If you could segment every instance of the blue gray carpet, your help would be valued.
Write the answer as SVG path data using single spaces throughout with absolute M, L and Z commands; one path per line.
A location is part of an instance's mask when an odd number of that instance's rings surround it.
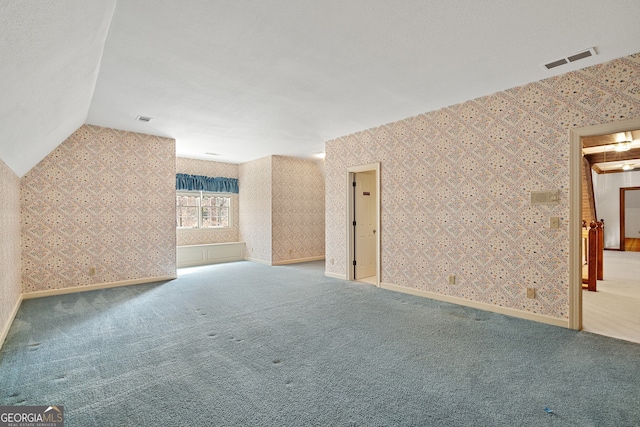
M 180 270 L 178 280 L 24 301 L 0 354 L 0 405 L 64 405 L 66 426 L 90 426 L 640 426 L 640 345 L 532 322 L 324 277 L 322 263 L 272 268 L 249 261 Z

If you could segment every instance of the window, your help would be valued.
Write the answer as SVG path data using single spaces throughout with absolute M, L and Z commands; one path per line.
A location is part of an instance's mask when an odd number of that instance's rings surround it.
M 176 224 L 177 228 L 225 228 L 231 226 L 231 199 L 230 197 L 217 194 L 200 192 L 178 192 L 176 199 Z

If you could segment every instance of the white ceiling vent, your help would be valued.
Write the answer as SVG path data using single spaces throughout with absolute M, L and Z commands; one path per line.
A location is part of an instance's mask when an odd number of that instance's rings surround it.
M 147 123 L 151 121 L 152 119 L 152 117 L 138 115 L 135 120 Z
M 549 70 L 559 66 L 563 65 L 583 59 L 596 55 L 597 53 L 593 47 L 564 58 L 553 61 L 543 65 L 545 69 Z

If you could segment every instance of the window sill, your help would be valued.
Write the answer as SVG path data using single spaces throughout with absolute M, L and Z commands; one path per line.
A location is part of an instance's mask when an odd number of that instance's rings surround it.
M 212 230 L 229 230 L 233 228 L 231 227 L 218 227 L 198 228 L 181 228 L 177 227 L 176 230 L 179 231 L 185 231 L 190 232 L 195 231 Z

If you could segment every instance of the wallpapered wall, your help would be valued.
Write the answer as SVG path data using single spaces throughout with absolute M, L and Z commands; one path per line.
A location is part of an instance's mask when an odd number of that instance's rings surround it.
M 271 208 L 272 186 L 272 157 L 268 156 L 239 165 L 239 200 L 240 212 L 239 219 L 240 223 L 239 231 L 240 241 L 246 242 L 246 258 L 272 264 L 272 213 Z
M 568 318 L 568 297 L 569 129 L 640 116 L 640 53 L 596 66 L 529 84 L 333 140 L 326 143 L 327 193 L 327 273 L 345 275 L 346 231 L 346 167 L 381 161 L 381 210 L 382 282 L 561 318 Z M 529 206 L 530 190 L 560 190 L 561 202 L 555 206 Z M 559 230 L 548 230 L 549 216 L 561 216 L 562 224 Z M 537 299 L 526 299 L 525 287 L 537 287 Z M 451 273 L 456 274 L 456 285 L 447 285 L 446 276 Z
M 21 291 L 21 270 L 20 265 L 21 261 L 20 238 L 20 178 L 0 159 L 0 333 L 8 326 L 11 315 L 19 299 Z
M 240 205 L 240 240 L 246 242 L 247 258 L 264 262 L 269 264 L 324 256 L 324 178 L 317 164 L 312 161 L 282 156 L 269 156 L 239 165 Z
M 291 260 L 324 257 L 325 232 L 324 203 L 324 178 L 317 164 L 313 161 L 281 156 L 273 156 L 272 165 L 272 195 L 273 263 Z
M 231 227 L 222 229 L 177 229 L 176 236 L 178 246 L 212 243 L 233 242 L 239 241 L 239 198 L 238 194 L 230 194 L 233 214 Z M 238 165 L 229 163 L 183 158 L 178 157 L 176 160 L 176 173 L 181 173 L 214 177 L 238 178 Z
M 85 125 L 80 128 L 23 177 L 21 181 L 22 237 L 22 274 L 23 292 L 30 292 L 153 277 L 175 276 L 175 141 L 171 139 L 93 126 Z M 96 275 L 89 275 L 90 266 L 96 266 Z

